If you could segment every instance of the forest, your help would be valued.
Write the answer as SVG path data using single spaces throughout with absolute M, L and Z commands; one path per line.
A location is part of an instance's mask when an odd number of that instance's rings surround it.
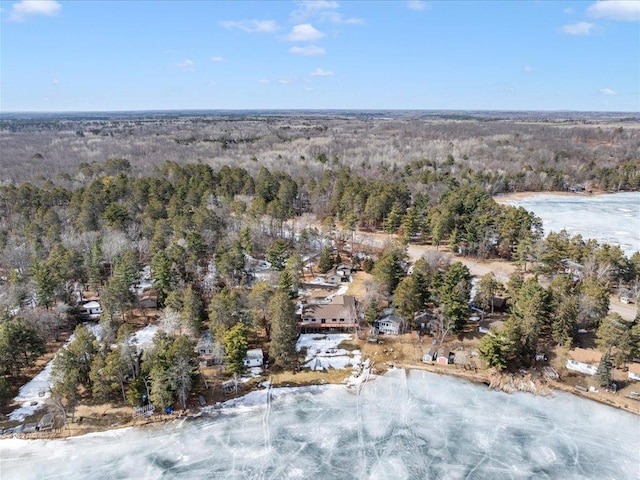
M 409 275 L 406 248 L 411 242 L 445 247 L 460 256 L 512 260 L 524 270 L 503 285 L 490 275 L 480 279 L 474 303 L 488 310 L 496 294 L 509 298 L 510 316 L 503 331 L 485 337 L 480 352 L 497 369 L 530 366 L 541 342 L 571 346 L 580 328 L 597 329 L 599 346 L 612 366 L 640 355 L 640 324 L 608 316 L 609 294 L 618 287 L 633 289 L 637 298 L 640 281 L 640 252 L 629 258 L 618 248 L 558 232 L 546 233 L 539 219 L 524 209 L 495 203 L 493 195 L 511 191 L 567 190 L 579 184 L 585 190 L 614 191 L 640 189 L 640 123 L 618 118 L 590 123 L 583 120 L 504 119 L 286 115 L 244 116 L 27 119 L 3 117 L 0 127 L 2 166 L 0 193 L 0 400 L 6 405 L 38 358 L 56 343 L 62 330 L 75 328 L 73 340 L 54 357 L 52 397 L 65 417 L 79 401 L 118 402 L 138 406 L 148 400 L 162 407 L 174 404 L 184 408 L 198 381 L 196 344 L 205 331 L 213 337 L 216 357 L 230 375 L 241 373 L 247 348 L 258 345 L 266 348 L 272 369 L 296 369 L 297 307 L 299 286 L 307 268 L 325 272 L 346 260 L 375 278 L 359 306 L 362 319 L 371 323 L 387 305 L 396 305 L 407 331 L 416 327 L 415 316 L 426 311 L 433 316 L 432 332 L 441 339 L 462 332 L 468 313 L 471 276 L 466 266 L 435 255 L 416 262 Z M 138 289 L 147 270 L 161 332 L 154 337 L 153 347 L 140 352 L 130 342 L 141 300 Z M 380 248 L 362 246 L 356 256 L 348 240 L 353 231 L 384 232 L 398 239 Z M 80 310 L 84 298 L 100 295 L 100 339 L 83 325 Z M 546 286 L 524 274 L 528 268 L 542 277 L 557 271 L 559 262 L 568 260 L 583 266 L 579 279 L 558 275 Z M 272 274 L 265 280 L 254 275 L 256 263 L 266 261 Z M 316 227 L 297 229 L 295 220 L 303 216 L 314 219 Z

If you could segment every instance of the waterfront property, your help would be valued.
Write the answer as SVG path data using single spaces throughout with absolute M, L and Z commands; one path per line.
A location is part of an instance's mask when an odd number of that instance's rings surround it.
M 333 329 L 346 331 L 356 329 L 358 325 L 356 305 L 357 305 L 355 297 L 347 295 L 339 295 L 332 298 L 330 302 L 324 303 L 307 304 L 303 308 L 301 327 L 303 332 L 324 331 L 328 329 Z
M 577 348 L 569 352 L 569 357 L 566 364 L 566 368 L 587 375 L 595 375 L 597 368 L 603 354 L 595 350 Z

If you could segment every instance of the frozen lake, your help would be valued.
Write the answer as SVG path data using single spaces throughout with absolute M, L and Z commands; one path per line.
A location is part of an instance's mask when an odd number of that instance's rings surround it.
M 594 196 L 580 195 L 541 194 L 518 200 L 510 200 L 504 203 L 523 207 L 542 219 L 545 234 L 553 231 L 557 232 L 565 228 L 570 235 L 580 234 L 586 239 L 594 239 L 601 243 L 606 243 L 619 245 L 626 255 L 630 256 L 635 252 L 640 250 L 640 192 L 626 192 Z
M 342 386 L 274 389 L 268 402 L 266 390 L 254 392 L 218 413 L 143 429 L 126 429 L 55 441 L 0 440 L 0 470 L 2 479 L 91 478 L 109 479 L 202 478 L 255 479 L 531 479 L 639 479 L 640 456 L 640 417 L 566 394 L 546 399 L 523 393 L 509 395 L 457 379 L 419 371 L 396 370 L 364 386 L 360 396 Z

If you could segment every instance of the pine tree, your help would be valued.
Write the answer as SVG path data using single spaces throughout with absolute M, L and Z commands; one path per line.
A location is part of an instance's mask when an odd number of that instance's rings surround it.
M 608 351 L 603 354 L 594 377 L 594 379 L 600 387 L 607 387 L 611 384 L 612 378 L 612 373 L 613 367 L 610 356 L 610 352 Z
M 271 320 L 271 339 L 269 357 L 273 366 L 279 367 L 283 369 L 292 369 L 296 364 L 297 355 L 296 352 L 296 342 L 298 334 L 295 316 L 295 309 L 293 304 L 286 294 L 282 292 L 278 292 L 273 297 L 269 304 L 269 317 Z
M 225 333 L 223 340 L 225 352 L 225 358 L 227 365 L 227 370 L 232 373 L 241 374 L 244 369 L 244 364 L 243 362 L 248 349 L 247 334 L 247 330 L 243 323 L 238 323 Z

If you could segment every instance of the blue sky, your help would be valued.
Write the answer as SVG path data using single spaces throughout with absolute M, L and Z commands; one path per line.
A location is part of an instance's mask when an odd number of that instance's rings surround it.
M 193 109 L 447 109 L 640 111 L 640 0 L 574 1 L 366 1 L 156 1 L 0 0 L 0 111 L 82 111 Z

